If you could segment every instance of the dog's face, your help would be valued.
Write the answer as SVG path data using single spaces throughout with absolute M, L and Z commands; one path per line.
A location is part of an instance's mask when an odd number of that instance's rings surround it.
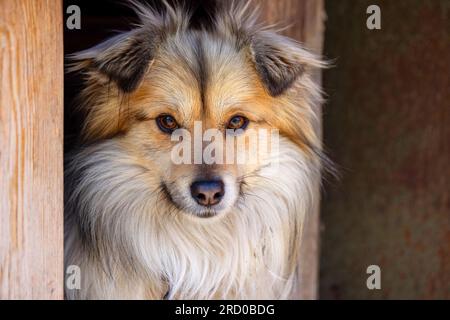
M 136 164 L 148 169 L 148 188 L 163 191 L 163 201 L 168 201 L 180 212 L 200 217 L 221 216 L 238 204 L 247 177 L 257 174 L 279 156 L 277 134 L 307 156 L 317 142 L 311 123 L 313 111 L 308 109 L 308 103 L 302 104 L 302 87 L 294 85 L 306 66 L 319 63 L 296 44 L 280 36 L 262 31 L 256 32 L 242 25 L 236 30 L 229 30 L 225 21 L 219 21 L 215 30 L 193 30 L 179 22 L 177 27 L 153 22 L 90 50 L 80 53 L 76 58 L 81 61 L 77 67 L 88 71 L 88 85 L 83 95 L 89 109 L 84 133 L 87 140 L 97 140 L 117 136 L 124 150 L 135 158 Z M 244 161 L 237 160 L 242 153 Z M 182 141 L 185 148 L 180 151 Z
M 186 39 L 186 43 L 180 44 L 184 49 L 183 56 L 169 49 L 161 50 L 152 67 L 152 71 L 136 92 L 139 97 L 133 104 L 137 109 L 138 119 L 131 126 L 127 134 L 139 149 L 152 151 L 146 155 L 159 175 L 161 184 L 168 196 L 168 200 L 183 211 L 202 217 L 207 217 L 226 212 L 235 205 L 241 189 L 242 177 L 250 172 L 257 169 L 258 163 L 251 164 L 247 161 L 237 165 L 236 157 L 225 162 L 226 139 L 237 138 L 237 134 L 233 136 L 232 130 L 240 130 L 239 138 L 244 138 L 249 131 L 269 126 L 258 104 L 262 95 L 266 95 L 254 72 L 246 62 L 246 57 L 230 48 L 221 48 L 221 52 L 204 52 L 202 56 L 196 56 L 190 41 L 202 42 L 202 46 L 214 50 L 220 44 L 197 34 L 197 39 Z M 190 153 L 184 162 L 174 161 L 174 151 L 179 142 L 172 134 L 184 129 L 191 139 L 183 152 Z M 219 134 L 223 140 L 214 152 L 222 155 L 221 159 L 205 159 L 207 148 L 213 146 L 203 139 L 209 130 L 214 134 Z M 234 155 L 238 151 L 233 144 Z M 196 149 L 195 142 L 200 144 Z

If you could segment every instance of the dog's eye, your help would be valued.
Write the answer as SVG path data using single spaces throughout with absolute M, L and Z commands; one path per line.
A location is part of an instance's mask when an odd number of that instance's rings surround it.
M 233 116 L 229 121 L 227 127 L 227 129 L 234 129 L 232 130 L 244 129 L 248 126 L 249 120 L 246 118 L 242 116 Z
M 175 119 L 175 118 L 169 115 L 161 115 L 156 118 L 156 122 L 160 130 L 166 133 L 171 133 L 178 128 L 179 128 L 178 124 Z

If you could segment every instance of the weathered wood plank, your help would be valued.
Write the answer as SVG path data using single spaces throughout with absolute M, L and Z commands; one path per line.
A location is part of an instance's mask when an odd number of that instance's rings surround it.
M 63 271 L 63 96 L 63 56 L 62 3 L 58 0 L 26 0 L 16 1 L 0 0 L 0 299 L 62 299 Z

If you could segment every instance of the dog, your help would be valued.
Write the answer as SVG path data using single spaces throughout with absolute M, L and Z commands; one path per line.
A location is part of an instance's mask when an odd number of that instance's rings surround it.
M 216 7 L 208 23 L 193 23 L 192 13 L 180 6 L 165 4 L 163 10 L 133 2 L 133 7 L 140 21 L 135 29 L 118 35 L 94 47 L 72 55 L 69 72 L 77 72 L 84 77 L 84 86 L 78 99 L 80 108 L 86 112 L 81 146 L 67 157 L 65 172 L 65 265 L 77 265 L 81 271 L 80 289 L 65 289 L 67 299 L 287 299 L 296 285 L 302 229 L 306 217 L 311 212 L 324 158 L 320 139 L 317 134 L 318 106 L 322 101 L 321 91 L 311 78 L 312 70 L 326 66 L 324 62 L 294 41 L 259 23 L 257 10 L 250 10 L 249 2 L 226 2 Z M 224 136 L 235 133 L 245 139 L 250 130 L 275 130 L 279 133 L 276 151 L 270 151 L 263 156 L 265 163 L 173 163 L 173 148 L 180 143 L 171 138 L 178 129 L 193 134 L 195 122 L 201 122 L 201 132 L 214 128 Z M 248 152 L 251 145 L 247 142 L 239 152 Z M 278 159 L 276 168 L 270 166 L 272 159 Z M 206 145 L 202 140 L 200 150 L 205 151 Z

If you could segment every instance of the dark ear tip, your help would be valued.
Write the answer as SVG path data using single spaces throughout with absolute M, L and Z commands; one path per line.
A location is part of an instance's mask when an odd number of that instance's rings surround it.
M 301 48 L 297 48 L 296 44 L 283 37 L 274 34 L 269 37 L 256 37 L 252 39 L 253 42 L 251 48 L 256 69 L 261 79 L 270 95 L 275 97 L 280 95 L 290 88 L 302 73 L 305 69 L 300 58 L 302 53 Z
M 130 93 L 136 90 L 138 86 L 138 83 L 124 80 L 119 80 L 121 81 L 117 81 L 117 84 L 121 90 L 125 93 Z
M 120 48 L 111 47 L 107 49 L 106 54 L 104 52 L 102 58 L 90 59 L 90 67 L 106 76 L 110 81 L 114 82 L 121 91 L 125 93 L 130 93 L 136 90 L 142 81 L 150 63 L 153 58 L 151 47 L 143 40 L 136 38 L 132 41 L 128 38 L 128 43 Z
M 304 68 L 300 65 L 291 66 L 291 67 L 286 66 L 285 70 L 279 69 L 275 73 L 273 69 L 269 72 L 268 68 L 262 65 L 258 65 L 257 69 L 262 81 L 264 84 L 267 90 L 272 97 L 276 97 L 281 95 L 293 85 L 300 75 L 304 72 Z
M 285 81 L 274 84 L 266 84 L 270 95 L 273 97 L 275 97 L 279 96 L 289 89 L 292 85 L 294 82 L 294 80 L 290 80 L 292 81 Z
M 108 74 L 110 80 L 115 82 L 120 90 L 124 93 L 130 93 L 136 90 L 139 86 L 143 77 L 140 72 L 139 73 L 126 77 L 119 75 L 112 74 Z

